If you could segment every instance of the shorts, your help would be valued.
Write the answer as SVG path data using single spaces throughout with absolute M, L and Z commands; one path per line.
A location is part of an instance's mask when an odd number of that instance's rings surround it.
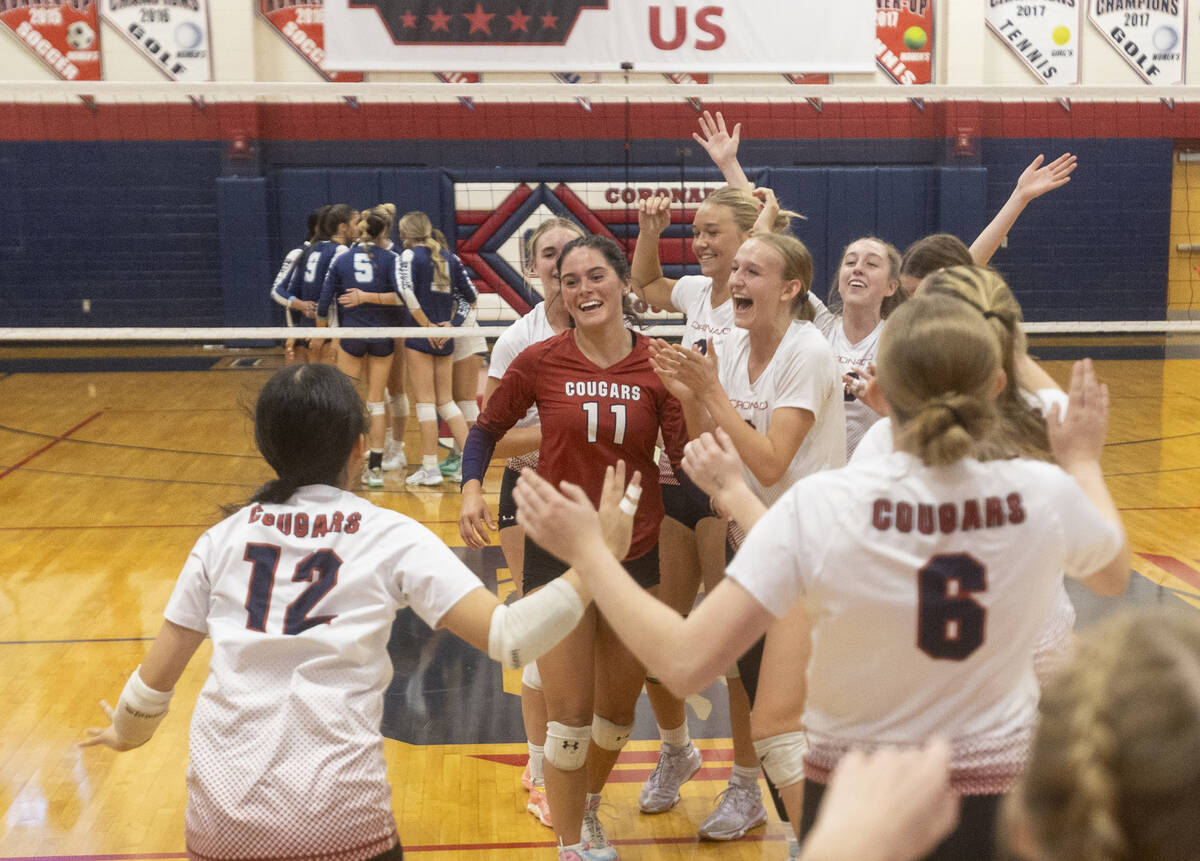
M 517 525 L 517 507 L 513 495 L 513 490 L 519 477 L 519 472 L 506 466 L 503 473 L 497 510 L 498 529 L 503 530 Z
M 568 570 L 569 566 L 539 546 L 526 536 L 524 543 L 524 557 L 523 590 L 525 594 L 556 579 Z M 657 586 L 660 580 L 658 544 L 649 551 L 636 559 L 625 560 L 623 564 L 626 570 L 644 590 Z
M 454 350 L 454 339 L 450 340 L 440 348 L 434 348 L 427 338 L 407 338 L 405 341 L 405 347 L 412 350 L 434 356 L 451 356 Z
M 473 355 L 484 354 L 488 353 L 487 341 L 482 335 L 458 337 L 454 339 L 453 361 L 457 362 Z M 464 321 L 462 325 L 466 327 L 474 327 L 478 326 L 476 309 L 472 309 Z
M 348 354 L 356 358 L 362 358 L 365 354 L 374 357 L 387 357 L 392 355 L 394 351 L 394 343 L 392 339 L 356 339 L 342 338 L 340 342 L 341 348 Z
M 703 518 L 717 517 L 712 508 L 710 498 L 697 487 L 681 471 L 674 474 L 679 484 L 662 484 L 661 488 L 665 515 L 693 530 Z
M 371 858 L 367 861 L 402 861 L 403 857 L 403 851 L 401 843 L 397 842 L 395 846 L 385 852 Z

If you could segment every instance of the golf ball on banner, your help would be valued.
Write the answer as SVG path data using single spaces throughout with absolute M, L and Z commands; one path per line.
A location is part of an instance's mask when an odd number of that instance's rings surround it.
M 1168 52 L 1173 50 L 1179 42 L 1179 35 L 1175 29 L 1168 25 L 1163 25 L 1156 29 L 1152 37 L 1155 50 L 1159 52 Z
M 1063 24 L 1053 29 L 1052 38 L 1055 43 L 1060 46 L 1066 45 L 1071 40 L 1071 29 Z
M 192 50 L 198 47 L 202 40 L 202 34 L 200 28 L 195 24 L 191 22 L 184 22 L 177 27 L 175 33 L 176 42 L 180 49 L 187 50 Z
M 906 29 L 903 35 L 903 40 L 906 48 L 915 51 L 920 50 L 926 46 L 928 37 L 924 29 L 919 26 L 914 25 Z

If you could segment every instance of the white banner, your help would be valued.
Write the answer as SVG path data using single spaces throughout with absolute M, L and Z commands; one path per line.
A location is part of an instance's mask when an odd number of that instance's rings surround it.
M 165 75 L 172 80 L 192 82 L 212 80 L 212 58 L 208 0 L 101 0 L 101 17 L 126 38 Z
M 986 14 L 987 27 L 1012 51 L 1019 56 L 1026 66 L 1040 82 L 1048 84 L 1078 84 L 1080 79 L 1080 44 L 1081 10 L 1075 0 L 983 0 L 987 3 Z
M 375 71 L 462 68 L 480 71 L 555 71 L 567 68 L 583 71 L 618 70 L 624 62 L 639 71 L 673 72 L 682 69 L 757 72 L 872 72 L 875 66 L 874 0 L 745 0 L 722 4 L 712 0 L 543 0 L 533 4 L 524 0 L 326 0 L 326 61 L 331 68 Z
M 1146 83 L 1157 85 L 1180 84 L 1184 82 L 1187 5 L 1186 0 L 1089 0 L 1088 19 Z

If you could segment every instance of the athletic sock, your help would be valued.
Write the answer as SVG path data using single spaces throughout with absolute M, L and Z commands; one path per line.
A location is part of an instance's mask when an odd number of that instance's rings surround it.
M 677 748 L 683 748 L 689 745 L 691 741 L 688 724 L 687 719 L 677 728 L 668 730 L 660 726 L 658 727 L 661 740 L 665 743 L 670 744 Z
M 422 460 L 422 468 L 426 470 L 438 471 L 438 460 L 436 454 L 434 455 L 423 455 Z
M 760 771 L 759 767 L 747 767 L 734 764 L 729 781 L 730 784 L 745 787 L 752 787 L 757 785 Z
M 535 744 L 528 742 L 530 774 L 531 779 L 535 785 L 542 785 L 544 782 L 544 746 Z

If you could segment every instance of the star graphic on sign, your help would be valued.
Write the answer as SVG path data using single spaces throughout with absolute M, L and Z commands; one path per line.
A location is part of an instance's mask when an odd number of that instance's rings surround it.
M 543 29 L 556 29 L 558 17 L 548 13 L 541 16 L 541 25 Z
M 471 25 L 468 34 L 481 31 L 488 35 L 491 35 L 490 26 L 490 20 L 495 17 L 494 13 L 485 13 L 482 8 L 481 4 L 477 1 L 474 12 L 470 13 L 463 13 L 465 18 L 467 18 Z
M 415 29 L 417 26 L 417 18 L 411 11 L 407 11 L 401 16 L 402 26 L 407 29 Z
M 450 15 L 445 14 L 442 8 L 438 7 L 436 13 L 427 16 L 432 23 L 432 31 L 442 30 L 449 33 L 448 23 L 451 19 Z
M 519 6 L 514 13 L 506 16 L 510 22 L 510 28 L 512 32 L 521 31 L 528 32 L 528 22 L 532 16 L 524 14 Z

